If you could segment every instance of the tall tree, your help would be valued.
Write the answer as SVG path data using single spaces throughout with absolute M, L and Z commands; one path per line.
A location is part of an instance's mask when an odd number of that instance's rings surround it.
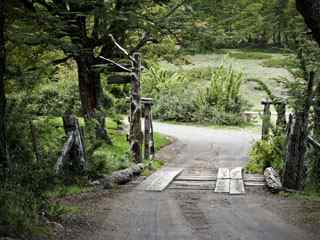
M 6 111 L 6 106 L 5 85 L 5 74 L 6 58 L 5 41 L 4 37 L 5 17 L 5 5 L 6 1 L 5 0 L 1 0 L 0 3 L 0 169 L 5 166 L 6 166 L 7 162 L 7 151 L 6 142 L 6 119 L 5 115 Z
M 303 16 L 307 25 L 312 31 L 312 33 L 316 41 L 320 44 L 320 0 L 296 0 L 296 6 L 298 10 Z

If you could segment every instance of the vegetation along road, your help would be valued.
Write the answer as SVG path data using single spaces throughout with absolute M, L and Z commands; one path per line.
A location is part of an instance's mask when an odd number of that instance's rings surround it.
M 198 240 L 207 239 L 248 239 L 252 240 L 283 239 L 318 239 L 319 233 L 319 223 L 311 220 L 318 218 L 320 213 L 320 204 L 316 202 L 308 202 L 308 207 L 301 201 L 281 195 L 272 195 L 260 187 L 246 187 L 246 195 L 232 195 L 216 193 L 212 190 L 186 189 L 174 189 L 170 187 L 162 192 L 147 192 L 136 189 L 141 180 L 139 179 L 133 183 L 115 190 L 107 190 L 102 193 L 89 193 L 65 200 L 71 203 L 79 201 L 83 212 L 81 220 L 69 219 L 66 239 L 93 239 L 97 240 L 116 239 L 148 240 L 159 239 L 167 240 L 171 239 Z M 244 130 L 218 129 L 157 123 L 154 130 L 175 137 L 176 141 L 159 152 L 158 156 L 167 161 L 169 166 L 185 168 L 182 175 L 206 175 L 215 174 L 218 167 L 229 167 L 244 166 L 248 158 L 247 154 L 251 144 L 258 138 L 258 134 Z

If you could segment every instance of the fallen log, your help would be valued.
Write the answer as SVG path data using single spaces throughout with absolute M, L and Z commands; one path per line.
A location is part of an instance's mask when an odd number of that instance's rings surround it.
M 126 169 L 117 171 L 111 174 L 111 176 L 104 176 L 101 181 L 102 184 L 105 189 L 109 189 L 113 187 L 115 183 L 116 184 L 121 185 L 125 184 L 129 182 L 133 179 L 134 176 L 136 176 L 140 175 L 145 167 L 146 166 L 142 163 L 138 163 L 140 164 L 136 164 Z

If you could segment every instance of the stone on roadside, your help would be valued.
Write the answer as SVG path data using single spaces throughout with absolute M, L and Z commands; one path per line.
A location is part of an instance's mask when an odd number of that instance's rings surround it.
M 111 177 L 106 175 L 106 176 L 103 177 L 100 181 L 104 189 L 112 189 L 113 187 L 113 182 Z
M 271 192 L 280 192 L 278 191 L 282 190 L 282 185 L 279 174 L 271 167 L 265 168 L 264 175 L 267 185 Z

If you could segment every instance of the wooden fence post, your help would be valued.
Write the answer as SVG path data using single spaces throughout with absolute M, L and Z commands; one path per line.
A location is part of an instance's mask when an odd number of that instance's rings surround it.
M 62 152 L 56 164 L 55 169 L 56 173 L 60 173 L 67 170 L 67 174 L 71 173 L 72 174 L 82 174 L 86 169 L 86 161 L 84 141 L 81 129 L 80 128 L 79 123 L 77 119 L 74 115 L 70 114 L 65 114 L 63 117 L 63 123 L 65 132 L 68 138 L 63 147 Z
M 150 98 L 142 98 L 142 102 L 144 107 L 144 159 L 149 160 L 151 154 L 154 154 L 154 152 L 152 152 L 153 145 L 153 140 L 152 121 L 152 112 L 151 114 L 152 99 Z
M 276 125 L 277 129 L 281 130 L 283 132 L 285 131 L 287 123 L 286 118 L 286 103 L 284 102 L 275 102 L 274 104 L 277 112 L 277 116 Z
M 141 120 L 141 102 L 140 89 L 141 67 L 141 57 L 140 53 L 134 53 L 133 56 L 134 59 L 133 64 L 134 70 L 132 74 L 131 86 L 130 121 L 130 136 L 129 134 L 130 147 L 134 161 L 139 164 L 142 160 L 142 152 L 141 147 L 142 143 Z
M 267 100 L 263 101 L 261 103 L 264 107 L 263 115 L 262 120 L 262 138 L 263 140 L 266 139 L 269 133 L 271 125 L 271 112 L 270 110 L 271 102 Z

